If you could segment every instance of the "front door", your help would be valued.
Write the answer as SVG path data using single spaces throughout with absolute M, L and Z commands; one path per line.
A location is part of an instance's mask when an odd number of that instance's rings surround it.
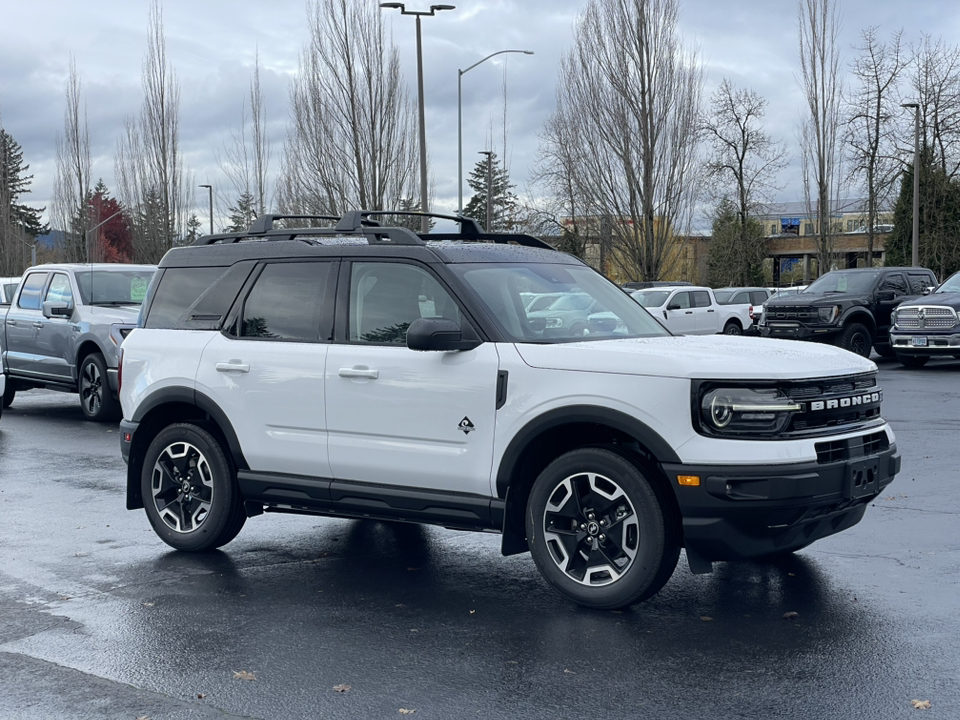
M 665 322 L 667 326 L 673 333 L 683 335 L 696 333 L 696 323 L 692 295 L 689 291 L 680 291 L 667 301 L 665 313 Z
M 345 317 L 348 328 L 337 330 L 338 341 L 330 346 L 326 372 L 327 416 L 330 462 L 334 477 L 341 480 L 466 493 L 490 497 L 499 357 L 494 344 L 485 343 L 471 351 L 445 352 L 423 352 L 407 349 L 405 342 L 406 328 L 420 317 L 441 317 L 457 321 L 463 328 L 468 321 L 451 295 L 427 268 L 410 262 L 354 262 L 348 271 L 349 301 Z
M 74 374 L 76 344 L 74 336 L 79 337 L 79 326 L 67 316 L 46 317 L 41 310 L 41 316 L 38 321 L 37 338 L 37 352 L 41 357 L 40 366 L 44 375 L 66 382 L 72 382 L 77 380 Z M 75 303 L 69 275 L 58 272 L 53 274 L 43 299 L 44 302 L 66 303 L 72 307 Z

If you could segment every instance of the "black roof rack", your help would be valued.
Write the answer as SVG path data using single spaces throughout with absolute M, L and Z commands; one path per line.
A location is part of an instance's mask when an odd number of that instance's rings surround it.
M 234 243 L 250 237 L 262 240 L 294 240 L 297 236 L 336 235 L 350 233 L 363 234 L 369 244 L 422 245 L 426 241 L 452 240 L 511 244 L 548 249 L 555 249 L 546 242 L 525 234 L 495 233 L 484 232 L 474 218 L 436 213 L 396 210 L 352 210 L 339 216 L 325 215 L 291 215 L 265 214 L 258 217 L 246 232 L 209 235 L 197 239 L 193 245 L 209 245 L 217 243 Z M 407 216 L 426 217 L 451 220 L 459 224 L 459 232 L 417 234 L 407 228 L 383 225 L 370 216 Z M 287 219 L 298 220 L 325 220 L 337 223 L 331 227 L 312 226 L 288 228 L 274 228 L 274 221 Z

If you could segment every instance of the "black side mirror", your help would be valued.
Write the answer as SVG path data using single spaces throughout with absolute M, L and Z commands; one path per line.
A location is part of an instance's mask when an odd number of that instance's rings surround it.
M 407 330 L 407 347 L 412 350 L 425 351 L 455 351 L 472 350 L 481 344 L 480 338 L 472 337 L 464 338 L 459 325 L 454 321 L 443 318 L 421 318 L 414 321 Z
M 883 291 L 878 291 L 876 297 L 878 301 L 883 302 L 891 301 L 895 299 L 895 292 L 891 290 L 885 290 Z
M 73 312 L 73 307 L 72 303 L 60 301 L 44 301 L 42 311 L 43 315 L 48 318 L 59 317 L 70 317 Z
M 666 310 L 677 310 L 681 309 L 681 307 L 679 303 L 672 303 L 667 306 Z

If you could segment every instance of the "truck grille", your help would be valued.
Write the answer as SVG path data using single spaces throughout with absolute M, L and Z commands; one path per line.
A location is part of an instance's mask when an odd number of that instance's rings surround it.
M 900 329 L 949 329 L 957 325 L 958 319 L 956 312 L 952 308 L 939 306 L 911 306 L 897 308 L 897 316 L 896 327 Z
M 815 448 L 817 455 L 817 463 L 822 464 L 827 464 L 835 462 L 848 460 L 854 457 L 861 457 L 879 454 L 889 448 L 889 441 L 885 432 L 877 432 L 859 437 L 816 443 Z
M 818 309 L 808 306 L 772 306 L 768 304 L 765 309 L 764 314 L 768 322 L 772 320 L 791 320 L 803 322 L 818 320 L 819 316 Z
M 782 387 L 785 394 L 804 408 L 794 415 L 785 431 L 785 435 L 804 435 L 826 430 L 841 429 L 852 429 L 880 419 L 881 392 L 877 386 L 876 374 L 869 374 L 846 378 L 795 382 Z

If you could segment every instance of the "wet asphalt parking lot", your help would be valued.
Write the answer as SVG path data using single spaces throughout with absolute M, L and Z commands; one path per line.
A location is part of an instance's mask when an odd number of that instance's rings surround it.
M 212 555 L 174 553 L 154 535 L 143 512 L 124 510 L 125 467 L 119 455 L 117 427 L 85 423 L 74 396 L 38 390 L 19 395 L 0 422 L 0 719 L 383 718 L 807 718 L 826 719 L 960 718 L 960 361 L 936 361 L 917 371 L 880 360 L 884 413 L 894 428 L 903 458 L 902 472 L 851 531 L 818 542 L 785 561 L 716 564 L 712 576 L 692 576 L 683 560 L 660 595 L 625 612 L 596 612 L 572 606 L 544 584 L 528 555 L 502 558 L 496 535 L 466 534 L 437 528 L 270 514 L 250 519 L 237 539 Z

